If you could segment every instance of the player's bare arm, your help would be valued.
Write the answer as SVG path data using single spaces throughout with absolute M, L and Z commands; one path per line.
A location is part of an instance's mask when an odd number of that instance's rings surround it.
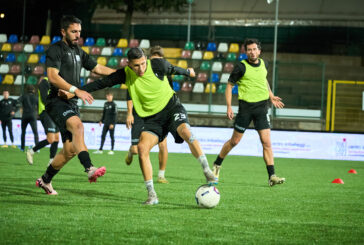
M 109 75 L 117 70 L 98 64 L 97 64 L 92 71 L 93 72 L 100 75 Z
M 127 129 L 131 129 L 132 127 L 133 122 L 134 124 L 134 119 L 132 111 L 133 107 L 133 103 L 132 100 L 128 100 L 127 103 L 127 114 L 126 125 Z
M 275 96 L 271 90 L 270 86 L 268 82 L 268 79 L 267 81 L 267 85 L 269 93 L 269 97 L 271 102 L 273 105 L 275 107 L 280 109 L 284 107 L 284 103 L 283 103 L 281 98 L 277 96 Z
M 227 109 L 227 116 L 231 121 L 234 117 L 234 113 L 232 109 L 231 103 L 232 97 L 232 89 L 234 85 L 232 83 L 228 83 L 226 87 L 225 94 Z

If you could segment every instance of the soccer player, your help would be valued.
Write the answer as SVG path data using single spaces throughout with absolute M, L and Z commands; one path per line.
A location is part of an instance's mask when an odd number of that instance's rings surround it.
M 21 148 L 20 148 L 23 152 L 25 149 L 25 137 L 27 125 L 30 124 L 34 137 L 35 146 L 37 143 L 38 145 L 39 138 L 37 128 L 37 117 L 36 110 L 37 112 L 38 99 L 36 95 L 35 94 L 35 90 L 34 86 L 30 85 L 29 84 L 26 88 L 27 92 L 18 98 L 20 104 L 21 104 L 22 108 L 21 129 Z
M 125 83 L 133 102 L 133 106 L 136 112 L 144 120 L 144 127 L 140 136 L 138 147 L 139 159 L 141 170 L 143 174 L 146 188 L 148 192 L 148 199 L 143 203 L 147 205 L 153 205 L 158 203 L 157 195 L 154 188 L 152 166 L 150 160 L 150 151 L 158 142 L 162 142 L 170 131 L 174 137 L 176 143 L 183 143 L 184 140 L 189 146 L 192 153 L 200 163 L 203 169 L 204 174 L 208 183 L 215 183 L 215 178 L 210 168 L 206 157 L 202 150 L 198 141 L 191 132 L 186 111 L 170 86 L 165 75 L 175 74 L 176 68 L 164 59 L 157 59 L 147 60 L 143 50 L 139 48 L 131 48 L 128 52 L 128 66 L 119 70 L 105 78 L 95 81 L 84 86 L 82 89 L 90 92 L 107 87 L 111 87 L 117 84 Z M 195 73 L 192 68 L 188 68 L 185 72 L 186 76 L 194 77 Z
M 14 144 L 14 138 L 12 130 L 12 119 L 17 109 L 17 101 L 11 98 L 9 98 L 9 91 L 4 89 L 3 94 L 3 98 L 0 102 L 0 120 L 2 128 L 3 135 L 4 145 L 0 146 L 3 148 L 8 148 L 7 141 L 6 128 L 7 126 L 8 130 L 12 144 L 12 148 L 17 148 Z
M 131 145 L 125 159 L 126 164 L 129 165 L 131 164 L 133 159 L 133 155 L 138 154 L 138 150 L 137 145 L 139 143 L 139 139 L 144 123 L 143 119 L 139 117 L 133 108 L 133 103 L 131 97 L 127 91 L 127 115 L 126 126 L 129 130 L 131 127 Z M 169 183 L 165 176 L 165 172 L 168 158 L 167 139 L 166 137 L 163 141 L 158 143 L 159 151 L 159 169 L 157 183 Z M 164 52 L 162 48 L 158 45 L 151 48 L 150 53 L 150 60 L 155 59 L 160 59 L 164 57 Z M 185 74 L 186 70 L 175 66 L 175 74 Z M 171 75 L 168 75 L 167 78 L 170 85 L 173 88 Z
M 65 100 L 57 95 L 62 90 L 67 91 L 74 94 L 84 102 L 92 103 L 93 99 L 92 95 L 77 88 L 80 87 L 80 72 L 82 67 L 100 75 L 107 75 L 115 71 L 109 68 L 96 63 L 91 57 L 78 46 L 78 40 L 80 39 L 81 27 L 81 20 L 73 16 L 64 16 L 61 20 L 61 28 L 62 40 L 51 45 L 48 49 L 46 55 L 46 64 L 48 77 L 51 84 L 50 91 L 46 101 L 46 111 L 60 129 L 63 145 L 63 149 L 56 155 L 44 174 L 36 182 L 36 186 L 43 188 L 46 193 L 52 195 L 58 194 L 52 187 L 51 180 L 67 162 L 77 155 L 87 174 L 89 182 L 96 182 L 97 178 L 104 175 L 106 171 L 105 167 L 95 168 L 92 163 L 84 139 L 84 128 L 81 120 L 76 97 L 69 100 Z
M 216 180 L 218 180 L 222 162 L 227 155 L 240 141 L 246 129 L 252 120 L 260 138 L 261 143 L 263 147 L 263 158 L 266 164 L 268 175 L 268 182 L 270 186 L 283 183 L 286 178 L 281 178 L 275 175 L 274 162 L 270 136 L 270 125 L 268 113 L 269 100 L 276 108 L 283 108 L 284 105 L 280 97 L 274 96 L 267 80 L 267 64 L 263 59 L 259 58 L 261 51 L 261 47 L 260 42 L 256 39 L 246 39 L 244 45 L 248 58 L 236 64 L 231 74 L 225 91 L 227 107 L 227 117 L 232 121 L 234 114 L 231 106 L 232 92 L 232 88 L 238 83 L 239 111 L 235 119 L 234 130 L 231 139 L 224 144 L 214 163 L 213 170 Z
M 39 142 L 32 148 L 28 148 L 26 155 L 27 162 L 30 164 L 33 164 L 33 157 L 34 153 L 48 145 L 51 144 L 50 149 L 50 159 L 48 165 L 50 165 L 57 152 L 59 140 L 59 129 L 53 121 L 48 114 L 45 109 L 46 98 L 47 98 L 50 87 L 48 80 L 48 77 L 44 77 L 39 81 L 38 86 L 38 111 L 40 119 L 46 134 L 46 139 Z
M 111 140 L 111 149 L 108 153 L 108 154 L 113 155 L 114 153 L 113 148 L 114 150 L 114 141 L 115 143 L 114 135 L 115 127 L 117 119 L 117 106 L 113 100 L 113 95 L 110 91 L 106 93 L 106 97 L 107 101 L 104 105 L 102 119 L 101 117 L 100 123 L 99 121 L 100 127 L 104 122 L 103 131 L 102 129 L 101 144 L 99 150 L 98 150 L 93 153 L 97 154 L 101 154 L 103 153 L 102 149 L 104 144 L 107 132 L 109 131 L 110 136 Z

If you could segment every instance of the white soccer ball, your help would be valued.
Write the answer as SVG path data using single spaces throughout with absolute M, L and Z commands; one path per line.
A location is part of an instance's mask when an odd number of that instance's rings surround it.
M 218 204 L 220 200 L 220 193 L 216 187 L 205 184 L 205 185 L 200 186 L 197 190 L 195 196 L 196 201 L 198 206 L 206 208 L 213 208 L 218 205 Z

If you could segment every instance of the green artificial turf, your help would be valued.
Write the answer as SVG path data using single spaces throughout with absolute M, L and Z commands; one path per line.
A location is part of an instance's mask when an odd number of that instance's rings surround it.
M 35 180 L 44 173 L 48 161 L 49 149 L 47 148 L 34 156 L 34 165 L 28 165 L 25 160 L 25 154 L 17 149 L 0 149 L 0 244 L 315 244 L 364 244 L 364 162 L 289 159 L 276 159 L 276 175 L 286 177 L 286 183 L 280 186 L 268 187 L 266 169 L 261 157 L 228 156 L 224 161 L 220 176 L 220 182 L 217 187 L 221 194 L 220 204 L 214 209 L 197 208 L 194 197 L 197 187 L 204 183 L 204 177 L 199 163 L 189 154 L 169 154 L 166 176 L 171 184 L 155 184 L 160 204 L 153 206 L 144 206 L 140 204 L 147 199 L 147 194 L 137 159 L 129 167 L 124 164 L 125 152 L 117 152 L 113 155 L 91 155 L 94 164 L 98 166 L 104 165 L 107 169 L 106 174 L 95 183 L 90 184 L 77 157 L 67 164 L 53 180 L 53 185 L 59 196 L 49 196 L 35 186 Z M 155 181 L 158 170 L 157 153 L 152 154 Z M 345 184 L 331 184 L 335 178 L 342 178 Z M 216 155 L 207 155 L 211 166 Z M 358 174 L 347 173 L 350 168 L 356 169 Z

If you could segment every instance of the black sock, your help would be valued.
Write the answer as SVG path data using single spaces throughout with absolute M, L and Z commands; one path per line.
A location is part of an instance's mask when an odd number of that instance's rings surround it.
M 51 145 L 50 150 L 50 158 L 54 158 L 57 152 L 58 147 L 58 143 L 59 143 L 57 140 L 55 143 L 54 141 Z
M 268 172 L 269 178 L 273 175 L 275 174 L 274 165 L 267 165 L 266 168 L 267 166 L 267 170 Z
M 224 158 L 222 158 L 218 155 L 214 163 L 215 164 L 221 166 L 222 162 L 223 162 Z
M 35 152 L 43 148 L 50 143 L 47 141 L 47 139 L 44 140 L 37 143 L 39 144 L 37 144 L 33 147 L 33 151 Z
M 91 162 L 91 160 L 88 152 L 87 151 L 83 151 L 78 154 L 78 157 L 81 163 L 84 167 L 85 168 L 85 172 L 88 172 L 89 168 L 93 166 Z
M 46 183 L 50 183 L 52 179 L 52 178 L 60 171 L 55 169 L 51 166 L 53 165 L 49 165 L 45 173 L 42 177 L 43 181 Z

